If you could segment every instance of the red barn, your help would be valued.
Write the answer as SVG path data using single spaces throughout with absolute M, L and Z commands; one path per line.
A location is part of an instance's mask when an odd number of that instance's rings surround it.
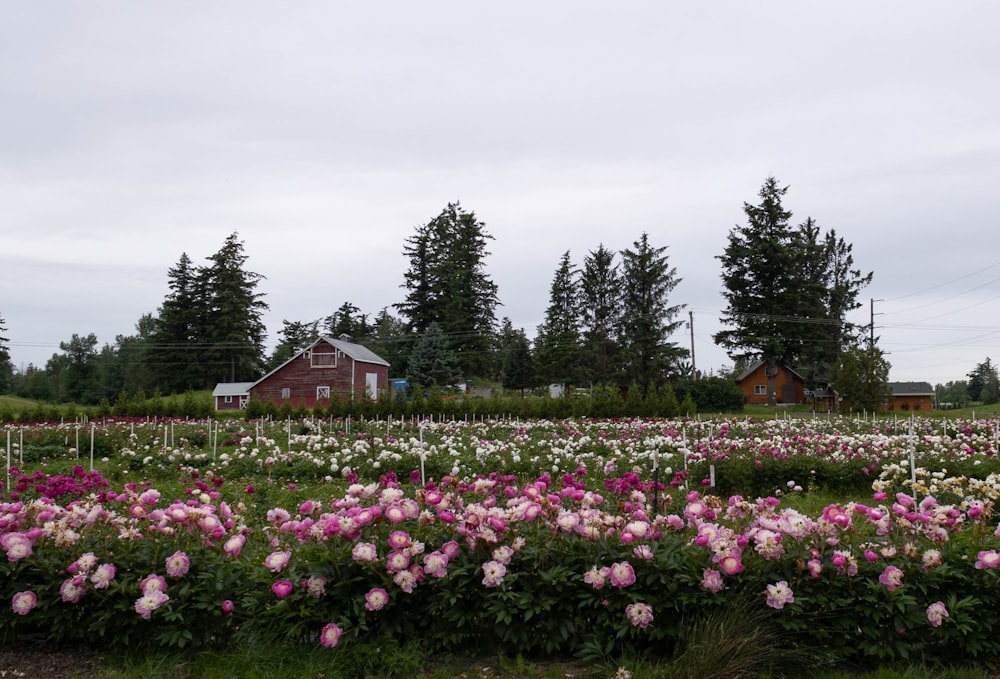
M 346 340 L 321 337 L 280 366 L 253 383 L 218 384 L 214 391 L 216 410 L 244 408 L 249 399 L 279 406 L 286 404 L 310 407 L 328 402 L 332 395 L 354 399 L 367 397 L 375 400 L 388 389 L 388 371 L 389 363 L 364 346 Z

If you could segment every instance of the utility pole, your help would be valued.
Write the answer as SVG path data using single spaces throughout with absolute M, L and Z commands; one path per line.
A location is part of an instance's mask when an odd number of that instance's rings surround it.
M 693 311 L 689 310 L 689 321 L 690 333 L 691 351 L 692 381 L 697 381 L 697 373 L 695 361 L 694 325 L 693 316 Z
M 871 298 L 870 301 L 870 341 L 869 339 L 870 348 L 874 347 L 875 341 L 874 328 L 875 330 L 874 319 L 876 314 L 874 310 L 875 302 L 880 302 L 885 300 Z

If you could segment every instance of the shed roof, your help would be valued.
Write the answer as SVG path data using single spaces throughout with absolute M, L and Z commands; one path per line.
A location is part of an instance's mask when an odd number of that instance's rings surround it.
M 214 397 L 223 396 L 235 396 L 248 395 L 251 387 L 256 382 L 235 382 L 231 383 L 218 383 L 215 387 L 212 393 Z
M 888 385 L 893 396 L 933 395 L 934 391 L 929 382 L 890 382 Z

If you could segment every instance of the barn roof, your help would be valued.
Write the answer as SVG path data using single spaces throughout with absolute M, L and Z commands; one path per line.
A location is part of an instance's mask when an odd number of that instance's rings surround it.
M 365 346 L 341 339 L 334 339 L 325 335 L 320 341 L 324 340 L 344 352 L 344 354 L 358 361 L 387 366 L 391 365 Z

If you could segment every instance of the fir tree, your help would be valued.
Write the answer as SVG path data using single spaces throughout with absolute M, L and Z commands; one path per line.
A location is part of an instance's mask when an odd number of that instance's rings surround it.
M 615 335 L 620 315 L 620 280 L 614 252 L 601 245 L 585 257 L 580 279 L 580 309 L 583 350 L 582 362 L 586 378 L 592 384 L 611 383 L 614 377 L 618 346 Z
M 668 299 L 670 293 L 681 280 L 676 275 L 676 269 L 669 266 L 666 246 L 656 248 L 649 244 L 648 233 L 643 233 L 631 248 L 622 252 L 622 272 L 621 279 L 622 299 L 619 335 L 621 339 L 622 373 L 623 384 L 635 382 L 644 387 L 651 384 L 658 385 L 676 373 L 677 362 L 689 353 L 668 340 L 669 336 L 683 323 L 675 319 L 684 305 L 670 305 Z
M 578 384 L 581 379 L 580 297 L 577 277 L 578 273 L 570 260 L 570 251 L 562 255 L 550 289 L 550 302 L 545 314 L 545 320 L 538 328 L 535 343 L 535 357 L 539 378 L 545 383 L 561 383 Z

